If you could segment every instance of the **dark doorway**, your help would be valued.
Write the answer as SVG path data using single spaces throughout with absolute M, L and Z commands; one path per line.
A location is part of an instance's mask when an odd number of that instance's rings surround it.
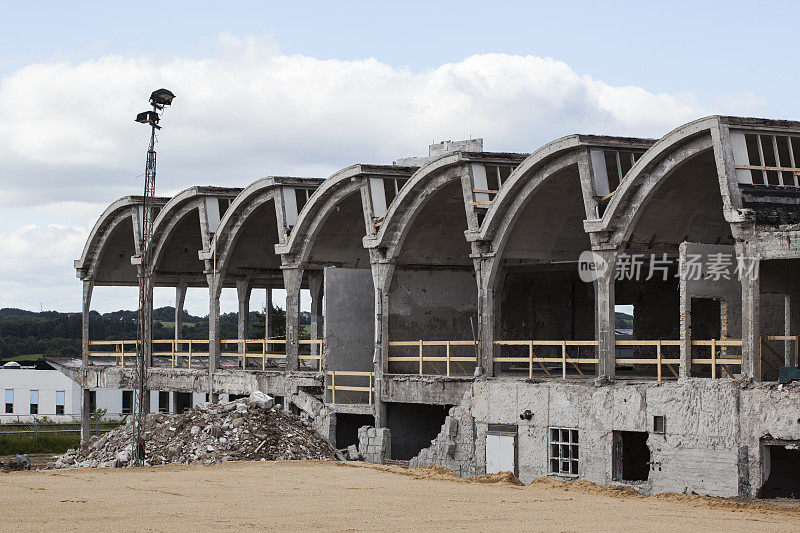
M 336 413 L 336 422 L 335 447 L 339 449 L 345 448 L 353 444 L 358 444 L 358 429 L 363 426 L 374 426 L 374 418 L 372 415 L 352 414 Z
M 401 403 L 387 403 L 387 425 L 391 431 L 392 451 L 392 459 L 409 460 L 418 454 L 422 449 L 430 446 L 432 440 L 436 438 L 441 430 L 448 412 L 451 406 Z
M 757 495 L 762 498 L 800 498 L 800 449 L 790 449 L 784 446 L 771 445 L 763 447 L 768 455 L 765 462 L 769 470 L 769 476 Z
M 174 413 L 182 413 L 187 411 L 192 408 L 192 393 L 179 392 L 175 392 L 174 403 Z
M 621 481 L 646 481 L 649 475 L 650 465 L 650 451 L 647 445 L 648 432 L 615 431 L 613 435 L 614 445 L 614 479 Z

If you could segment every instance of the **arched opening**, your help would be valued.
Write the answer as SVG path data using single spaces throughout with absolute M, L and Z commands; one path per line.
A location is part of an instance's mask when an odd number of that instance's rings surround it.
M 642 204 L 627 207 L 638 210 L 616 259 L 615 300 L 617 308 L 632 316 L 630 328 L 617 328 L 616 377 L 677 379 L 682 340 L 689 343 L 691 375 L 702 377 L 733 377 L 740 369 L 731 365 L 716 366 L 713 357 L 741 357 L 741 345 L 725 345 L 730 339 L 741 339 L 741 285 L 736 274 L 737 260 L 731 227 L 724 217 L 722 196 L 713 149 L 707 148 L 682 161 L 661 182 Z M 683 283 L 680 274 L 682 260 L 684 264 Z
M 399 251 L 388 296 L 389 372 L 450 375 L 472 375 L 477 361 L 477 287 L 470 249 L 464 235 L 467 224 L 461 181 L 457 179 L 447 183 L 432 194 L 414 218 Z
M 522 375 L 548 377 L 585 377 L 594 375 L 594 365 L 590 363 L 561 364 L 564 352 L 572 359 L 590 359 L 595 357 L 596 348 L 588 344 L 583 345 L 571 341 L 591 340 L 595 338 L 593 285 L 579 279 L 578 259 L 582 251 L 590 249 L 589 238 L 583 227 L 585 209 L 578 165 L 571 164 L 546 178 L 526 199 L 523 207 L 506 215 L 513 218 L 506 235 L 496 236 L 499 255 L 493 282 L 495 313 L 495 354 L 494 373 L 502 375 Z

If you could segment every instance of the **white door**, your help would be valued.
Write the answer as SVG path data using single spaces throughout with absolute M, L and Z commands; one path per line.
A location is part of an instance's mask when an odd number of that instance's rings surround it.
M 504 471 L 515 472 L 515 437 L 512 435 L 502 435 L 486 434 L 486 473 L 490 474 Z

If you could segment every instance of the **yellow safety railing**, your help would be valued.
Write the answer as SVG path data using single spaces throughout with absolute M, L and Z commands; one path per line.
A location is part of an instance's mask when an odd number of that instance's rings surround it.
M 679 374 L 673 365 L 680 365 L 680 357 L 664 357 L 663 348 L 669 346 L 675 346 L 680 347 L 682 341 L 678 340 L 666 340 L 662 339 L 654 340 L 634 339 L 618 340 L 615 341 L 615 347 L 655 347 L 655 357 L 615 357 L 615 364 L 644 365 L 656 365 L 657 381 L 662 381 L 664 365 L 677 379 Z
M 360 371 L 326 371 L 326 389 L 331 391 L 331 403 L 336 404 L 337 400 L 336 395 L 339 390 L 341 400 L 343 396 L 350 404 L 355 403 L 346 392 L 368 392 L 368 405 L 373 405 L 374 385 L 374 372 Z M 348 377 L 368 378 L 368 386 L 358 386 L 347 384 L 343 384 L 341 378 Z M 337 375 L 340 379 L 338 386 L 336 381 Z M 330 379 L 328 383 L 328 376 Z
M 710 365 L 711 371 L 711 378 L 716 380 L 718 373 L 718 365 L 732 380 L 734 377 L 733 372 L 730 370 L 729 365 L 741 365 L 742 362 L 741 355 L 733 355 L 728 353 L 728 348 L 733 347 L 742 347 L 742 339 L 712 339 L 710 340 L 692 340 L 692 347 L 699 346 L 706 346 L 710 347 L 710 352 L 709 357 L 696 357 L 692 354 L 691 361 L 693 365 L 698 364 L 705 364 Z
M 389 347 L 415 347 L 416 354 L 399 356 L 390 354 L 387 359 L 389 363 L 396 362 L 412 362 L 417 363 L 419 375 L 424 375 L 424 363 L 430 363 L 436 374 L 441 375 L 451 376 L 451 365 L 456 363 L 465 376 L 472 373 L 460 363 L 467 362 L 477 364 L 477 359 L 474 353 L 470 356 L 456 355 L 452 353 L 454 347 L 470 346 L 476 349 L 476 342 L 469 340 L 454 341 L 450 340 L 418 340 L 416 341 L 389 341 Z M 425 354 L 425 347 L 444 347 L 444 355 Z M 434 363 L 444 363 L 445 367 L 443 373 Z
M 598 357 L 571 357 L 568 353 L 567 347 L 578 346 L 597 346 L 597 341 L 593 340 L 498 340 L 493 342 L 497 346 L 515 346 L 527 348 L 527 356 L 495 356 L 492 361 L 504 363 L 528 363 L 528 377 L 533 378 L 534 364 L 538 365 L 548 377 L 553 378 L 544 363 L 560 363 L 562 379 L 566 379 L 568 366 L 573 367 L 583 378 L 587 377 L 579 367 L 578 364 L 598 364 Z M 560 356 L 542 356 L 535 353 L 534 347 L 560 347 Z
M 261 360 L 261 369 L 266 370 L 268 361 L 275 360 L 276 366 L 280 366 L 276 361 L 286 359 L 285 347 L 287 341 L 283 339 L 228 339 L 220 341 L 220 357 L 235 357 L 241 359 L 241 369 L 245 368 L 249 359 Z M 202 358 L 208 358 L 208 340 L 190 339 L 157 339 L 152 341 L 153 357 L 169 357 L 173 368 L 179 365 L 183 358 L 186 358 L 188 368 L 192 368 L 193 360 L 200 360 L 203 365 Z M 89 342 L 88 357 L 114 357 L 116 366 L 126 366 L 126 357 L 130 359 L 137 355 L 137 340 L 110 341 L 94 340 Z M 308 346 L 311 353 L 299 353 L 298 361 L 316 361 L 316 370 L 321 370 L 325 353 L 323 340 L 298 340 L 299 348 Z M 276 346 L 283 346 L 283 351 L 273 351 Z M 230 346 L 236 346 L 235 352 L 230 350 Z M 105 349 L 92 349 L 92 347 L 105 347 Z

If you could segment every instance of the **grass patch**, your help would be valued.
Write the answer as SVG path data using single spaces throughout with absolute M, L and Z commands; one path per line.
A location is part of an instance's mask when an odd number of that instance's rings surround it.
M 80 435 L 76 433 L 54 433 L 52 434 L 26 435 L 12 434 L 0 434 L 0 455 L 47 453 L 64 453 L 67 449 L 79 447 L 80 441 Z
M 4 358 L 4 361 L 15 361 L 19 362 L 24 361 L 38 361 L 44 354 L 25 354 Z

